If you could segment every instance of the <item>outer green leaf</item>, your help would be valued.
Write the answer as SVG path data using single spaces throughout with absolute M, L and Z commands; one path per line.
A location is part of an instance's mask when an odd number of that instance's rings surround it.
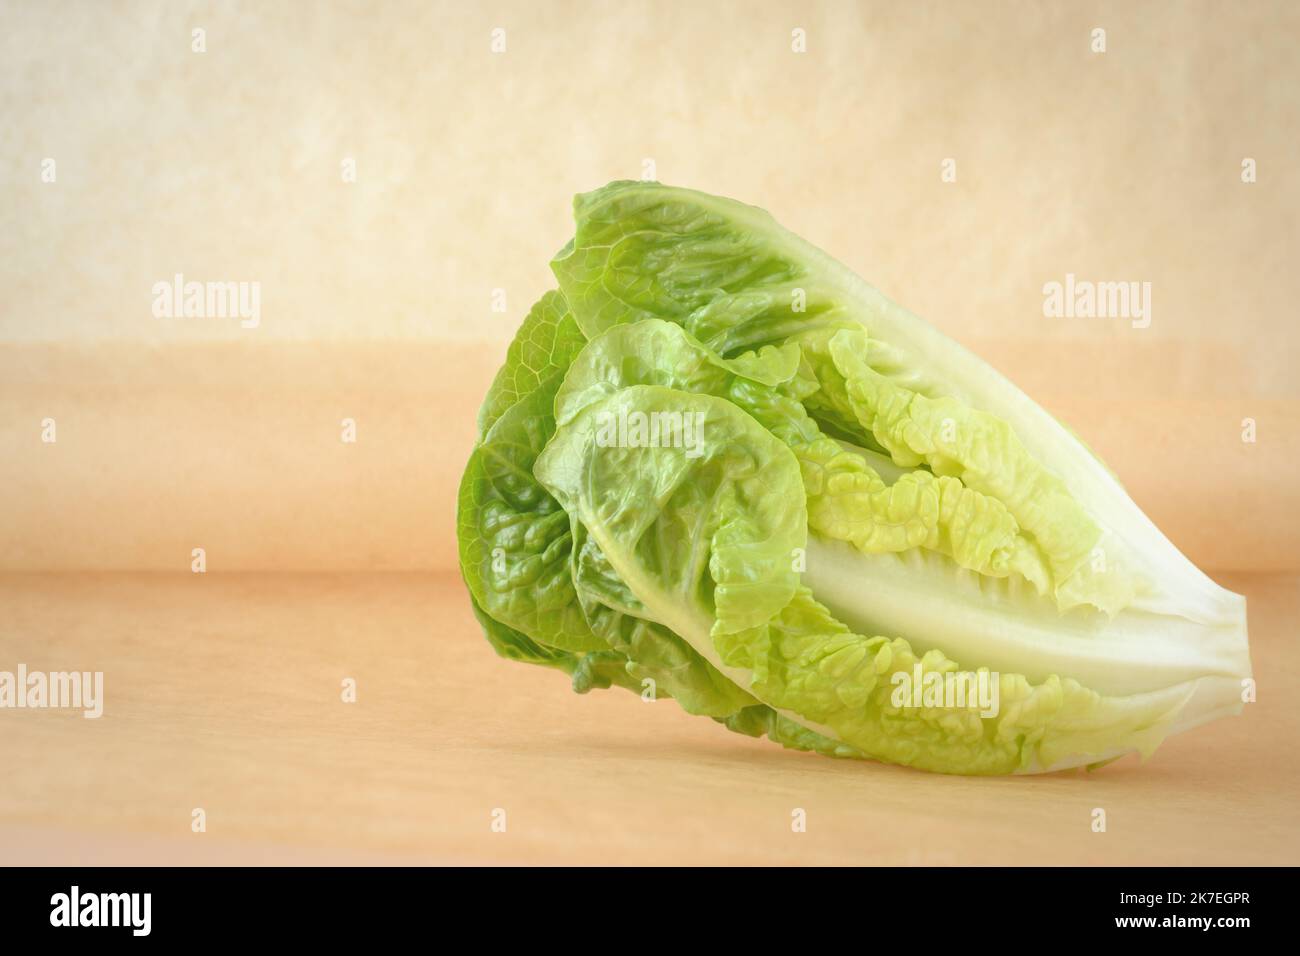
M 945 773 L 984 774 L 1037 771 L 1092 761 L 1090 755 L 1110 755 L 1136 749 L 1145 756 L 1154 751 L 1196 689 L 1192 682 L 1130 697 L 1103 697 L 1072 680 L 1053 677 L 1036 686 L 1020 674 L 998 674 L 997 713 L 986 715 L 979 700 L 964 705 L 912 706 L 908 694 L 899 695 L 903 677 L 955 674 L 959 666 L 935 650 L 919 656 L 904 639 L 865 638 L 853 633 L 802 589 L 771 623 L 745 633 L 715 634 L 714 641 L 726 671 L 752 674 L 751 690 L 778 711 L 797 712 L 800 723 L 882 760 Z
M 580 656 L 540 645 L 525 635 L 499 622 L 483 611 L 476 599 L 471 595 L 472 610 L 493 649 L 502 657 L 510 660 L 555 668 L 571 674 L 581 660 Z
M 509 347 L 505 364 L 498 372 L 482 404 L 479 415 L 479 437 L 483 437 L 499 417 L 513 405 L 565 371 L 573 358 L 587 342 L 571 315 L 563 295 L 556 290 L 545 294 L 531 309 Z
M 472 455 L 461 484 L 459 507 L 459 543 L 462 570 L 475 600 L 492 618 L 549 647 L 576 652 L 607 650 L 607 644 L 591 631 L 579 605 L 569 572 L 570 536 L 569 517 L 532 475 L 533 464 L 552 433 L 551 402 L 559 380 L 556 376 L 500 416 Z

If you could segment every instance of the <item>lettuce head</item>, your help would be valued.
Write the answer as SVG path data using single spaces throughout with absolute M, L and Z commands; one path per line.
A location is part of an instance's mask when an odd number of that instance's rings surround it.
M 499 655 L 566 672 L 578 692 L 613 686 L 675 700 L 684 710 L 793 748 L 959 774 L 1033 773 L 1103 763 L 1133 751 L 1147 757 L 1167 735 L 1240 711 L 1250 669 L 1244 599 L 1218 586 L 1186 559 L 1135 505 L 1112 472 L 1071 432 L 988 365 L 753 206 L 657 183 L 617 182 L 575 199 L 575 235 L 550 264 L 559 284 L 528 312 L 481 407 L 477 439 L 458 494 L 459 556 L 475 614 Z

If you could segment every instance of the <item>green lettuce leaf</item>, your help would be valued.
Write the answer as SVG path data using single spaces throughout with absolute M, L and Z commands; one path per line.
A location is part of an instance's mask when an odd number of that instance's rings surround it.
M 479 413 L 479 438 L 483 437 L 500 416 L 519 401 L 562 376 L 573 358 L 586 343 L 586 339 L 578 327 L 562 294 L 556 290 L 545 294 L 530 310 L 508 349 L 506 361 L 495 377 L 484 400 Z
M 592 632 L 577 600 L 568 564 L 572 545 L 569 516 L 533 477 L 533 463 L 555 430 L 550 405 L 559 380 L 554 377 L 498 417 L 471 456 L 461 483 L 458 512 L 461 567 L 469 589 L 484 613 L 546 646 L 572 652 L 608 650 L 606 642 Z

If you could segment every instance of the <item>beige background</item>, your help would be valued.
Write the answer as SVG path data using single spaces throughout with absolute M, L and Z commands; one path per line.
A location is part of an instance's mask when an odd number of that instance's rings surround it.
M 0 2 L 0 572 L 0 665 L 105 668 L 119 705 L 97 724 L 62 714 L 0 714 L 0 747 L 41 770 L 0 797 L 19 855 L 39 859 L 52 843 L 31 827 L 84 827 L 90 847 L 160 847 L 207 796 L 226 807 L 207 844 L 182 843 L 158 854 L 374 853 L 416 848 L 425 857 L 576 859 L 569 815 L 505 850 L 456 829 L 502 786 L 524 800 L 531 761 L 582 793 L 617 748 L 662 789 L 600 796 L 661 813 L 677 791 L 747 793 L 767 765 L 791 792 L 816 784 L 848 815 L 807 860 L 856 859 L 872 843 L 849 811 L 876 780 L 953 845 L 1014 833 L 981 824 L 953 835 L 950 807 L 1020 793 L 1044 814 L 1038 842 L 1064 839 L 1069 817 L 1047 824 L 1056 791 L 938 782 L 880 768 L 808 762 L 659 708 L 652 724 L 636 702 L 571 698 L 556 679 L 495 660 L 477 635 L 455 578 L 454 493 L 480 399 L 525 309 L 552 284 L 546 262 L 569 236 L 571 194 L 654 168 L 660 179 L 754 202 L 992 362 L 1100 451 L 1146 511 L 1193 560 L 1248 593 L 1262 684 L 1296 672 L 1292 621 L 1300 540 L 1297 278 L 1300 7 L 1287 3 L 248 3 Z M 1079 861 L 1296 858 L 1295 816 L 1267 796 L 1298 783 L 1290 748 L 1278 756 L 1257 735 L 1291 728 L 1294 710 L 1280 704 L 1170 745 L 1184 760 L 1127 770 L 1114 798 L 1173 822 L 1120 852 L 1080 843 Z M 261 282 L 261 327 L 243 330 L 236 319 L 154 319 L 150 288 L 180 271 L 189 279 Z M 1153 323 L 1042 317 L 1042 285 L 1066 276 L 1152 282 Z M 408 634 L 409 688 L 367 691 L 353 724 L 332 703 L 340 675 L 384 668 L 398 634 Z M 737 832 L 705 842 L 703 858 L 802 858 Z M 1191 793 L 1223 824 L 1202 858 L 1176 838 L 1205 825 L 1191 804 L 1169 817 L 1165 800 Z M 278 660 L 294 666 L 290 695 L 222 696 Z M 601 843 L 613 859 L 674 858 L 666 829 L 651 841 Z M 496 695 L 546 731 L 539 736 L 481 706 Z M 314 655 L 330 626 L 340 654 L 326 666 Z M 192 547 L 207 549 L 209 576 L 188 575 Z M 341 418 L 358 420 L 358 444 L 339 442 Z M 1091 28 L 1107 29 L 1107 53 L 1089 52 Z M 1258 183 L 1241 183 L 1242 158 L 1258 161 Z M 57 420 L 57 444 L 39 441 L 43 418 Z M 1241 442 L 1242 419 L 1257 420 L 1258 442 Z M 1261 776 L 1244 785 L 1241 761 L 1256 758 Z M 957 182 L 941 183 L 940 162 L 956 159 Z M 206 29 L 207 53 L 191 52 L 192 29 Z M 791 52 L 792 29 L 807 31 L 807 53 Z M 506 52 L 489 50 L 492 28 L 505 28 Z M 57 183 L 40 181 L 43 159 L 57 161 Z M 505 289 L 508 311 L 492 312 L 492 290 Z M 1263 820 L 1256 847 L 1237 829 Z M 357 182 L 342 182 L 341 162 L 356 161 Z M 284 727 L 301 762 L 285 759 Z
M 214 4 L 5 3 L 0 41 L 1 172 L 7 226 L 0 238 L 0 484 L 15 490 L 0 507 L 0 560 L 6 568 L 178 568 L 198 541 L 220 568 L 441 568 L 453 565 L 451 493 L 472 435 L 470 416 L 524 310 L 552 284 L 546 262 L 571 234 L 570 196 L 616 178 L 639 177 L 648 158 L 663 181 L 719 191 L 765 207 L 911 309 L 987 357 L 1096 446 L 1173 540 L 1210 568 L 1292 568 L 1300 543 L 1297 299 L 1300 180 L 1294 172 L 1300 111 L 1294 53 L 1300 14 L 1293 4 L 824 3 Z M 253 330 L 232 319 L 154 319 L 150 288 L 178 272 L 191 279 L 261 282 L 263 321 Z M 1042 317 L 1042 285 L 1065 277 L 1152 282 L 1153 323 Z M 362 442 L 346 448 L 336 439 L 342 416 L 357 418 Z M 45 416 L 61 423 L 57 448 L 36 441 Z M 1107 53 L 1089 52 L 1092 27 L 1107 29 Z M 1256 419 L 1259 442 L 1242 446 L 1241 420 Z M 1239 181 L 1245 156 L 1258 161 L 1259 182 Z M 43 158 L 56 159 L 58 183 L 39 181 Z M 957 160 L 957 183 L 940 182 L 940 161 Z M 493 27 L 506 29 L 506 52 L 489 52 Z M 207 53 L 190 52 L 194 27 L 206 29 Z M 808 53 L 791 52 L 793 28 L 807 31 Z M 506 290 L 507 313 L 490 311 L 494 288 Z M 358 182 L 342 182 L 343 159 L 356 160 Z

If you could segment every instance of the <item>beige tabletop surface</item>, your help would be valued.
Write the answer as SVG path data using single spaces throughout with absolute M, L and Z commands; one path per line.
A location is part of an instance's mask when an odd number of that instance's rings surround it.
M 95 720 L 67 710 L 0 711 L 0 753 L 9 772 L 0 794 L 0 861 L 7 863 L 338 863 L 1252 864 L 1300 863 L 1296 709 L 1287 701 L 1300 672 L 1293 622 L 1300 607 L 1300 578 L 1281 575 L 1223 576 L 1223 583 L 1248 595 L 1259 699 L 1241 715 L 1168 740 L 1146 765 L 1131 756 L 1098 771 L 1015 778 L 958 778 L 792 752 L 684 714 L 670 701 L 647 703 L 619 689 L 574 695 L 562 675 L 496 658 L 481 636 L 458 578 L 429 574 L 107 574 L 0 575 L 0 660 L 22 659 L 30 669 L 56 670 L 68 659 L 104 670 L 104 714 Z M 348 677 L 357 682 L 355 703 L 341 700 Z M 205 832 L 192 831 L 193 810 L 204 810 Z M 1097 807 L 1106 811 L 1106 832 L 1092 829 Z M 791 826 L 801 809 L 807 831 Z

